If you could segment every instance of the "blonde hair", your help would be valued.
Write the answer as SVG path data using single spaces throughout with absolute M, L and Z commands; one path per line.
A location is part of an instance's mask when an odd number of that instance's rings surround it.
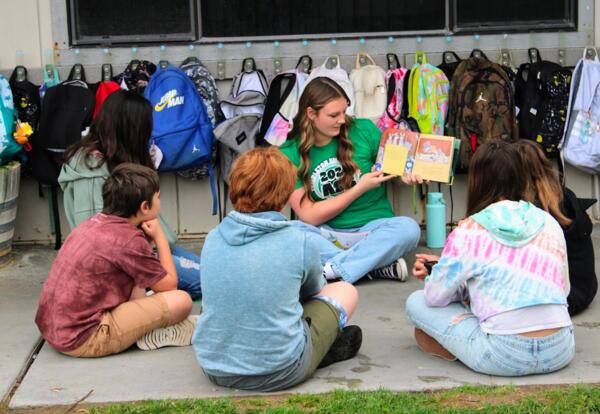
M 310 150 L 315 142 L 315 127 L 307 115 L 307 111 L 309 107 L 318 112 L 330 102 L 336 99 L 343 98 L 349 103 L 350 101 L 343 89 L 332 79 L 325 77 L 317 77 L 307 84 L 299 100 L 299 110 L 293 122 L 293 128 L 288 135 L 288 139 L 298 139 L 298 149 L 301 160 L 299 170 L 301 179 L 304 185 L 305 195 L 311 199 L 312 186 L 309 175 L 310 165 Z M 341 127 L 338 137 L 338 146 L 336 155 L 342 166 L 344 174 L 340 181 L 340 185 L 343 190 L 347 190 L 352 186 L 353 176 L 360 169 L 353 159 L 353 145 L 349 138 L 349 131 L 352 124 L 352 119 L 346 115 L 345 122 Z
M 539 207 L 549 213 L 564 227 L 568 226 L 573 221 L 561 211 L 560 206 L 564 196 L 562 186 L 559 179 L 557 171 L 554 169 L 551 161 L 547 159 L 541 148 L 534 142 L 522 139 L 517 141 L 513 144 L 517 149 L 523 165 L 528 173 L 525 178 L 526 183 L 523 198 L 528 201 L 537 203 Z
M 230 176 L 230 198 L 234 207 L 238 212 L 251 213 L 266 211 L 281 211 L 289 199 L 295 187 L 297 170 L 290 160 L 274 146 L 269 148 L 257 148 L 243 153 L 233 164 Z

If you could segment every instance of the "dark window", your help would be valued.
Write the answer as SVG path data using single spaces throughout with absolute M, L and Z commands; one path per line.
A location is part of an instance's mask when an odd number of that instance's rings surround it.
M 303 36 L 311 37 L 377 33 L 453 32 L 470 33 L 493 31 L 517 32 L 563 30 L 576 30 L 577 0 L 353 0 L 66 0 L 69 7 L 69 25 L 72 45 L 83 45 L 189 42 L 205 39 L 214 39 L 268 37 Z
M 445 17 L 445 0 L 416 0 L 408 1 L 386 0 L 306 0 L 300 1 L 278 0 L 269 1 L 261 0 L 221 0 L 219 1 L 201 1 L 202 37 L 212 38 L 320 34 L 415 31 L 434 30 L 444 30 L 446 26 Z
M 545 30 L 555 28 L 575 29 L 576 0 L 515 0 L 493 1 L 469 0 L 454 0 L 455 9 L 454 14 L 455 18 L 453 30 L 458 32 L 462 31 L 511 30 L 537 30 Z
M 69 0 L 71 39 L 72 44 L 99 44 L 172 41 L 192 41 L 197 39 L 195 0 L 171 0 L 167 1 L 153 0 Z

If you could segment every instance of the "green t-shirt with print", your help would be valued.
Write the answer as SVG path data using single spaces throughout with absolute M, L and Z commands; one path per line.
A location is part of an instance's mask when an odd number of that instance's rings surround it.
M 339 181 L 343 175 L 343 169 L 336 156 L 338 143 L 337 137 L 328 144 L 321 147 L 313 146 L 310 151 L 310 167 L 309 171 L 312 187 L 312 196 L 315 201 L 320 201 L 334 197 L 342 192 L 339 186 Z M 325 223 L 335 229 L 347 229 L 360 227 L 376 219 L 394 217 L 392 208 L 387 198 L 385 186 L 381 185 L 380 187 L 367 191 L 354 201 L 336 217 Z M 354 185 L 359 179 L 362 174 L 370 172 L 372 167 L 375 162 L 381 136 L 379 129 L 369 119 L 354 119 L 349 132 L 349 137 L 354 147 L 353 159 L 362 171 L 356 173 L 354 177 Z M 279 148 L 298 168 L 301 162 L 297 139 L 289 139 Z M 296 184 L 296 189 L 304 186 L 299 175 Z

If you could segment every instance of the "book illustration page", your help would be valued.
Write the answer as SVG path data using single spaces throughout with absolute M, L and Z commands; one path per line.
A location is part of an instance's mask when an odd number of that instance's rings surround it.
M 376 163 L 376 170 L 395 175 L 402 175 L 411 172 L 414 161 L 414 156 L 419 137 L 418 133 L 405 129 L 401 130 L 389 129 L 384 132 L 381 140 Z M 391 148 L 392 154 L 386 156 L 388 146 Z M 404 151 L 397 148 L 405 148 L 406 156 L 404 155 Z
M 422 134 L 418 143 L 415 156 L 415 161 L 412 173 L 415 175 L 419 175 L 425 179 L 441 182 L 448 182 L 450 177 L 450 172 L 454 147 L 454 138 L 442 136 L 432 136 Z
M 385 145 L 383 163 L 382 172 L 389 174 L 398 175 L 400 176 L 404 174 L 406 165 L 407 164 L 408 150 L 406 147 L 399 145 L 389 143 Z

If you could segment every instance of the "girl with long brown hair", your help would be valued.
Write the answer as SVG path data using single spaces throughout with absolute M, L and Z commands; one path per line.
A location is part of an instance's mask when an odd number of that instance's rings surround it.
M 591 206 L 596 200 L 578 199 L 571 189 L 562 186 L 557 171 L 550 160 L 546 156 L 538 144 L 527 140 L 519 140 L 515 144 L 522 162 L 527 168 L 525 193 L 523 198 L 535 204 L 552 215 L 559 223 L 563 230 L 566 242 L 569 267 L 569 276 L 571 289 L 567 298 L 570 315 L 575 315 L 587 308 L 597 294 L 598 284 L 595 272 L 595 265 L 593 243 L 591 237 L 593 226 L 585 210 Z
M 467 216 L 448 237 L 439 261 L 432 268 L 430 276 L 418 256 L 412 275 L 425 280 L 424 289 L 412 293 L 406 301 L 407 316 L 415 326 L 416 343 L 425 351 L 451 360 L 458 359 L 471 369 L 488 375 L 513 376 L 548 373 L 565 367 L 573 357 L 575 350 L 572 324 L 567 308 L 567 296 L 569 289 L 567 254 L 564 236 L 558 223 L 550 214 L 522 199 L 527 185 L 527 166 L 523 165 L 515 145 L 501 140 L 494 140 L 479 146 L 470 163 L 467 190 Z
M 300 220 L 296 224 L 307 232 L 320 251 L 326 279 L 340 279 L 353 283 L 365 276 L 405 281 L 408 273 L 402 256 L 415 248 L 419 240 L 420 230 L 416 222 L 409 217 L 395 217 L 382 184 L 395 177 L 372 171 L 382 134 L 370 120 L 349 118 L 345 113 L 350 101 L 341 87 L 334 80 L 319 76 L 307 84 L 300 98 L 299 109 L 286 142 L 280 149 L 299 169 L 296 187 L 290 198 L 290 205 Z M 410 177 L 405 179 L 407 183 L 415 178 Z
M 141 165 L 155 169 L 148 149 L 153 123 L 151 103 L 135 92 L 120 90 L 109 95 L 102 105 L 86 137 L 69 147 L 65 153 L 65 160 L 58 181 L 64 194 L 64 207 L 69 226 L 73 229 L 87 219 L 103 210 L 102 186 L 110 174 L 117 166 L 127 162 Z M 176 235 L 161 218 L 162 227 L 169 240 L 179 279 L 179 289 L 184 290 L 194 299 L 201 298 L 200 273 L 200 256 L 175 245 Z

